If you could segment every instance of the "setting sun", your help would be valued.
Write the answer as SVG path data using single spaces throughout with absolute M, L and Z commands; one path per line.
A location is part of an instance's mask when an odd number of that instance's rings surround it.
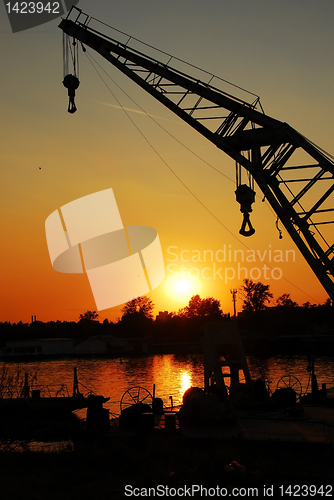
M 191 287 L 190 283 L 186 280 L 185 279 L 181 279 L 181 280 L 176 281 L 175 286 L 175 290 L 180 293 L 188 293 Z
M 171 297 L 175 300 L 181 302 L 186 305 L 192 296 L 200 292 L 200 284 L 199 280 L 195 280 L 184 277 L 181 278 L 173 279 L 167 279 L 165 283 L 165 290 L 168 294 Z

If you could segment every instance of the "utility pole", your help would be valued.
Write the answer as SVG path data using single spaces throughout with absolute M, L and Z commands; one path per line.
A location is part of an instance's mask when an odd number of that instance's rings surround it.
M 230 289 L 230 293 L 232 294 L 232 298 L 234 314 L 234 317 L 236 317 L 236 307 L 237 293 L 237 289 Z

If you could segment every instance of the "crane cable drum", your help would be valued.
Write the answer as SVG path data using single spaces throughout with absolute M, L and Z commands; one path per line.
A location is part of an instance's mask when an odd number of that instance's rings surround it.
M 242 184 L 242 165 L 236 161 L 236 190 L 235 192 L 237 201 L 240 205 L 240 210 L 243 215 L 243 220 L 241 228 L 238 233 L 246 237 L 252 236 L 255 232 L 250 220 L 250 214 L 252 211 L 251 205 L 255 202 L 254 179 L 252 175 L 247 171 L 248 180 L 248 184 Z M 248 150 L 248 156 L 251 154 Z
M 71 37 L 63 33 L 63 84 L 68 90 L 69 103 L 68 106 L 68 112 L 71 114 L 75 113 L 77 110 L 75 103 L 75 92 L 80 85 L 79 76 L 79 68 L 78 47 L 78 43 L 74 37 L 71 43 Z

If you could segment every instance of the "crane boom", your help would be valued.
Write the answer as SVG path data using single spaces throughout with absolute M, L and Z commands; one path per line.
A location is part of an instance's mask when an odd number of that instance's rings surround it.
M 334 187 L 334 161 L 331 157 L 289 125 L 266 115 L 262 112 L 258 96 L 248 93 L 254 99 L 250 102 L 235 96 L 210 83 L 200 80 L 172 66 L 172 57 L 166 64 L 131 47 L 128 41 L 123 43 L 98 31 L 90 26 L 91 18 L 73 6 L 66 19 L 62 20 L 59 26 L 65 34 L 78 40 L 93 49 L 141 87 L 246 169 L 253 177 L 269 203 L 332 300 L 334 301 L 334 249 L 332 225 L 334 221 L 330 219 L 334 211 L 333 195 Z M 332 229 L 326 234 L 320 231 L 319 226 Z M 76 13 L 74 20 L 69 18 Z

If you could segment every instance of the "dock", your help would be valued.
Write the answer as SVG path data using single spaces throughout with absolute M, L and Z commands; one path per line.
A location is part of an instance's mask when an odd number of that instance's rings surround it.
M 186 438 L 221 439 L 235 439 L 251 441 L 272 441 L 334 444 L 334 408 L 310 406 L 305 406 L 291 410 L 280 410 L 268 413 L 260 413 L 240 411 L 237 413 L 235 422 L 227 423 L 226 425 L 196 426 L 186 425 L 182 426 L 182 433 Z

